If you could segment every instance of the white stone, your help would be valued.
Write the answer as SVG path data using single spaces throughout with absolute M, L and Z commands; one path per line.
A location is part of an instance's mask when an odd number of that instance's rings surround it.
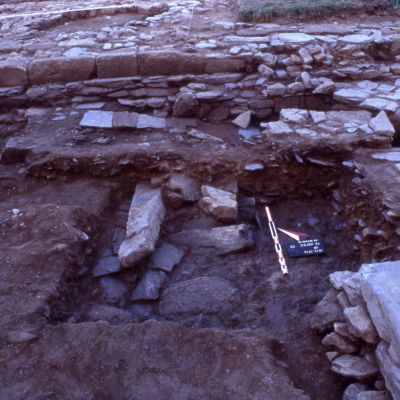
M 307 110 L 291 108 L 289 109 L 282 109 L 280 112 L 280 118 L 285 122 L 289 122 L 299 124 L 306 124 L 309 118 L 309 114 Z
M 265 125 L 266 129 L 266 133 L 271 134 L 288 134 L 293 133 L 293 131 L 289 126 L 288 124 L 282 121 L 274 121 L 264 124 L 262 124 L 263 128 Z
M 279 40 L 285 43 L 292 43 L 296 44 L 301 43 L 308 43 L 314 41 L 315 41 L 315 37 L 304 33 L 298 33 L 294 32 L 296 33 L 282 33 L 277 35 L 278 39 Z
M 332 286 L 337 290 L 341 290 L 343 286 L 344 281 L 354 275 L 356 273 L 349 271 L 338 271 L 334 272 L 329 275 L 329 280 Z
M 393 162 L 400 162 L 400 151 L 386 151 L 384 152 L 378 153 L 374 153 L 372 156 L 373 159 L 390 161 Z
M 344 102 L 344 103 L 357 104 L 363 101 L 370 96 L 370 92 L 368 90 L 351 88 L 345 88 L 339 90 L 334 93 L 334 99 Z
M 344 377 L 349 378 L 353 378 L 358 380 L 362 380 L 369 379 L 374 377 L 379 373 L 379 369 L 376 365 L 371 363 L 362 357 L 351 355 L 344 355 L 337 358 L 332 362 L 332 371 Z
M 381 111 L 378 115 L 369 122 L 369 126 L 373 129 L 373 131 L 377 134 L 388 136 L 390 136 L 394 135 L 395 131 L 395 130 L 389 119 L 384 111 Z
M 236 195 L 227 191 L 212 187 L 211 186 L 203 185 L 201 190 L 204 197 L 200 200 L 200 206 L 203 210 L 212 215 L 217 219 L 223 221 L 228 222 L 232 222 L 236 220 L 237 216 L 237 212 L 238 206 L 236 198 Z
M 126 236 L 119 249 L 118 254 L 122 267 L 131 267 L 135 265 L 152 252 L 153 252 L 159 235 L 161 224 L 164 218 L 166 211 L 162 199 L 161 189 L 155 189 L 146 184 L 137 184 L 130 208 L 128 218 Z
M 338 40 L 343 42 L 355 44 L 367 44 L 372 43 L 373 39 L 373 38 L 366 35 L 360 34 L 354 34 L 352 35 L 348 35 L 341 37 L 338 38 Z
M 326 116 L 325 112 L 313 111 L 309 111 L 309 113 L 314 124 L 318 124 L 318 123 L 326 121 Z
M 247 129 L 249 126 L 250 125 L 252 112 L 250 110 L 238 115 L 232 122 L 234 124 L 240 128 L 245 129 Z
M 357 336 L 361 338 L 368 343 L 373 344 L 377 344 L 378 340 L 378 336 L 376 330 L 366 309 L 363 305 L 357 305 L 359 306 L 349 307 L 344 309 L 344 315 L 347 320 L 351 326 L 352 330 Z
M 84 115 L 79 125 L 83 127 L 106 128 L 112 128 L 113 124 L 113 111 L 87 111 Z

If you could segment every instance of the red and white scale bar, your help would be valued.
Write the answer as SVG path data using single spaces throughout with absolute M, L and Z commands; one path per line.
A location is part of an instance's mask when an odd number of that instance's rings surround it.
M 283 275 L 287 275 L 288 271 L 282 248 L 280 244 L 278 234 L 269 208 L 268 205 L 265 209 L 268 220 L 270 232 L 274 242 L 275 248 L 280 266 Z

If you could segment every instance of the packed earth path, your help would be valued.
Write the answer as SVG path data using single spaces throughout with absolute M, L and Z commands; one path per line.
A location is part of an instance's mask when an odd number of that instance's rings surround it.
M 94 1 L 52 1 L 0 3 L 0 400 L 68 399 L 191 400 L 215 399 L 324 400 L 400 399 L 398 287 L 400 199 L 400 24 L 395 13 L 361 14 L 358 22 L 330 16 L 325 24 L 317 20 L 307 22 L 247 23 L 238 21 L 238 5 L 230 1 L 116 2 Z M 282 274 L 266 217 L 266 206 L 271 210 L 276 227 L 320 242 L 324 251 L 318 255 L 291 257 L 290 249 L 301 244 L 278 229 L 289 275 Z

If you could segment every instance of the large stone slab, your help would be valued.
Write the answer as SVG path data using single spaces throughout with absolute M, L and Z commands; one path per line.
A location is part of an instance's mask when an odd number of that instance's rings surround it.
M 144 258 L 154 251 L 159 234 L 161 225 L 165 215 L 165 208 L 162 199 L 162 191 L 158 188 L 154 188 L 144 183 L 137 185 L 132 201 L 129 212 L 126 236 L 119 249 L 119 257 L 122 267 L 133 267 Z
M 112 128 L 113 126 L 114 113 L 111 111 L 98 111 L 92 110 L 94 111 L 89 111 L 85 113 L 80 123 L 81 127 L 104 128 Z
M 151 51 L 138 54 L 138 59 L 139 75 L 169 75 L 192 74 L 200 74 L 205 72 L 205 59 L 195 54 L 188 54 L 175 51 Z
M 226 280 L 214 277 L 201 277 L 186 281 L 175 283 L 169 286 L 162 294 L 160 305 L 160 313 L 165 314 L 194 313 L 206 313 L 222 311 L 230 308 L 237 292 L 236 288 Z
M 23 57 L 19 56 L 14 56 L 12 57 L 8 57 L 6 60 L 0 61 L 0 87 L 17 86 L 23 86 L 28 84 L 27 63 L 28 65 L 27 59 Z
M 97 70 L 97 74 L 98 78 L 107 78 L 118 77 L 133 76 L 138 74 L 138 69 L 137 56 L 136 52 L 126 52 L 122 53 L 108 53 L 99 55 L 96 60 Z
M 31 62 L 28 69 L 29 81 L 31 85 L 36 85 L 48 83 L 65 82 L 70 82 L 87 80 L 94 76 L 96 67 L 95 56 L 85 56 L 83 57 L 70 57 L 39 59 Z
M 252 231 L 249 225 L 243 224 L 223 227 L 219 227 L 206 230 L 200 229 L 188 230 L 177 233 L 170 236 L 170 239 L 174 244 L 192 247 L 199 251 L 203 250 L 208 254 L 223 255 L 238 251 L 245 250 L 251 248 L 254 244 Z

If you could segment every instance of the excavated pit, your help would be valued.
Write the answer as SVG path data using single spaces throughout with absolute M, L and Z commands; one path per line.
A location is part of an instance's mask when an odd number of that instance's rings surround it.
M 186 167 L 185 174 L 196 176 L 199 181 L 237 192 L 239 207 L 237 224 L 248 224 L 254 244 L 245 250 L 233 251 L 218 256 L 212 248 L 199 246 L 195 233 L 188 236 L 187 241 L 175 238 L 177 233 L 200 229 L 205 233 L 212 228 L 230 225 L 219 222 L 204 213 L 197 203 L 183 204 L 167 194 L 165 200 L 167 210 L 157 247 L 166 243 L 172 244 L 183 252 L 182 260 L 169 272 L 153 300 L 135 300 L 135 292 L 144 276 L 152 267 L 148 257 L 135 267 L 95 277 L 95 269 L 103 260 L 117 259 L 118 244 L 124 236 L 130 203 L 135 187 L 134 183 L 126 184 L 126 178 L 114 183 L 115 187 L 108 213 L 103 220 L 95 258 L 81 269 L 79 278 L 72 280 L 52 306 L 50 321 L 54 324 L 81 323 L 89 321 L 106 320 L 115 325 L 152 320 L 177 322 L 193 330 L 212 328 L 224 330 L 262 330 L 273 340 L 275 356 L 287 364 L 289 376 L 296 386 L 315 399 L 340 399 L 345 383 L 329 372 L 329 365 L 319 336 L 311 331 L 310 318 L 315 306 L 329 288 L 328 275 L 337 270 L 357 270 L 361 261 L 392 259 L 390 250 L 380 254 L 378 250 L 384 246 L 379 240 L 359 242 L 353 238 L 360 224 L 367 224 L 375 219 L 368 192 L 357 196 L 352 191 L 353 172 L 338 163 L 334 168 L 286 163 L 268 171 L 254 172 L 240 177 L 208 176 Z M 266 205 L 270 206 L 277 227 L 303 232 L 323 239 L 327 248 L 327 255 L 299 258 L 287 258 L 289 277 L 282 276 L 268 229 L 264 209 Z M 163 176 L 145 174 L 155 184 L 168 184 Z M 285 247 L 284 235 L 280 234 L 281 240 Z

